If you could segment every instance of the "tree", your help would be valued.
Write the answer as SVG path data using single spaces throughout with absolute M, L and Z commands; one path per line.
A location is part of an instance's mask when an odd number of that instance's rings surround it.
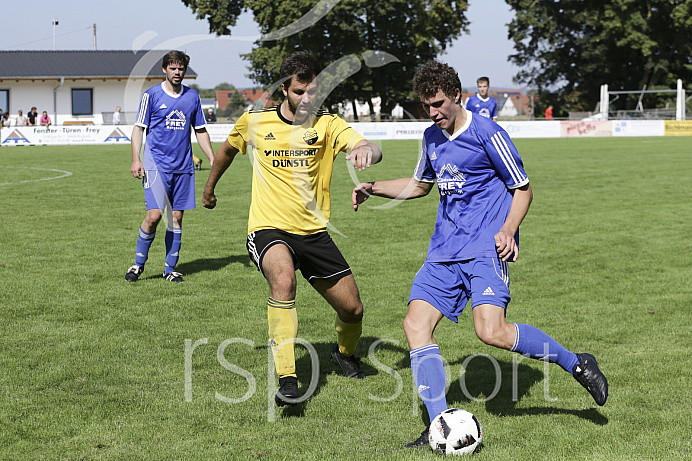
M 225 109 L 221 113 L 220 115 L 226 117 L 236 117 L 240 115 L 245 111 L 246 105 L 246 101 L 240 92 L 234 89 L 234 92 L 229 101 Z
M 211 32 L 228 36 L 239 15 L 245 8 L 251 11 L 265 39 L 256 42 L 253 50 L 243 57 L 250 62 L 250 76 L 261 85 L 277 87 L 280 62 L 294 50 L 308 49 L 325 65 L 331 64 L 326 84 L 330 92 L 324 95 L 326 106 L 331 107 L 346 99 L 370 102 L 372 97 L 381 96 L 382 113 L 388 113 L 399 102 L 411 96 L 412 78 L 416 68 L 425 62 L 438 56 L 469 24 L 464 15 L 468 5 L 468 1 L 432 0 L 388 0 L 384 1 L 360 0 L 337 1 L 297 0 L 249 0 L 245 1 L 221 0 L 183 0 L 196 14 L 198 18 L 208 18 Z M 306 22 L 312 25 L 300 30 Z
M 194 83 L 187 85 L 191 88 L 195 90 L 199 93 L 201 98 L 208 98 L 212 99 L 216 97 L 216 90 L 233 91 L 237 91 L 236 87 L 232 84 L 225 82 L 221 82 L 223 83 L 218 84 L 212 89 L 201 89 L 198 84 Z
M 217 84 L 214 88 L 214 90 L 230 90 L 235 91 L 236 87 L 232 84 L 227 82 L 223 82 L 219 84 Z
M 509 58 L 522 69 L 515 77 L 515 81 L 538 87 L 542 91 L 553 89 L 562 95 L 567 106 L 574 110 L 592 110 L 600 99 L 600 86 L 607 83 L 612 90 L 634 90 L 659 86 L 674 88 L 677 77 L 689 81 L 692 75 L 692 0 L 650 0 L 644 1 L 622 0 L 506 0 L 517 16 L 509 25 L 509 37 L 514 40 L 516 53 Z M 627 103 L 633 105 L 632 98 Z

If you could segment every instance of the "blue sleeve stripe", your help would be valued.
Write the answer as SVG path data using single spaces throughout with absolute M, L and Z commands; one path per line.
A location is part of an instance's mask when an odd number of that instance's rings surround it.
M 144 125 L 146 126 L 144 122 L 144 118 L 147 111 L 149 99 L 149 93 L 144 92 L 142 96 L 142 101 L 141 99 L 139 111 L 135 125 Z
M 521 172 L 518 166 L 505 139 L 501 136 L 501 132 L 497 132 L 492 136 L 491 140 L 500 157 L 515 183 L 516 184 L 523 182 L 528 178 Z
M 424 170 L 424 165 L 423 165 L 425 153 L 422 150 L 420 156 L 419 154 L 419 159 L 414 170 L 414 177 L 420 177 L 422 174 L 422 170 Z
M 417 181 L 433 183 L 435 178 L 428 178 L 424 176 L 427 170 L 427 155 L 426 150 L 424 145 L 421 151 L 418 162 L 414 170 L 413 176 Z

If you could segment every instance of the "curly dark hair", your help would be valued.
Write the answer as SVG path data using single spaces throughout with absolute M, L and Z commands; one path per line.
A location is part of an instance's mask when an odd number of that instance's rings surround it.
M 456 71 L 449 65 L 434 60 L 428 62 L 418 70 L 414 77 L 413 82 L 414 89 L 418 94 L 421 99 L 429 99 L 435 96 L 440 89 L 447 97 L 454 98 L 457 88 L 461 93 L 461 81 Z
M 297 51 L 285 58 L 280 67 L 280 77 L 288 79 L 295 75 L 296 75 L 299 81 L 303 82 L 310 81 L 320 73 L 320 66 L 314 55 L 308 51 L 302 50 L 301 51 Z

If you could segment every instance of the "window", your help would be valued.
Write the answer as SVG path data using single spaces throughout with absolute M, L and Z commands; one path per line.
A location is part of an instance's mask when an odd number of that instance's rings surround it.
M 3 112 L 5 112 L 9 111 L 9 90 L 4 89 L 6 90 L 0 90 L 0 110 L 1 108 Z
M 72 115 L 93 115 L 93 89 L 72 89 Z

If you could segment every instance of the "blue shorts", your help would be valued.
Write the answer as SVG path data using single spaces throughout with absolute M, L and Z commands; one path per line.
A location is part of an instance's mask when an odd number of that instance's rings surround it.
M 194 173 L 166 173 L 155 170 L 146 170 L 143 181 L 145 196 L 146 210 L 155 209 L 164 209 L 170 205 L 171 209 L 175 211 L 194 209 L 196 208 L 195 199 L 195 178 Z
M 416 275 L 411 290 L 409 301 L 420 299 L 429 303 L 437 309 L 446 317 L 456 322 L 470 299 L 472 308 L 481 304 L 489 304 L 506 308 L 510 301 L 508 263 L 497 258 L 478 258 L 464 261 L 438 263 L 426 261 Z

